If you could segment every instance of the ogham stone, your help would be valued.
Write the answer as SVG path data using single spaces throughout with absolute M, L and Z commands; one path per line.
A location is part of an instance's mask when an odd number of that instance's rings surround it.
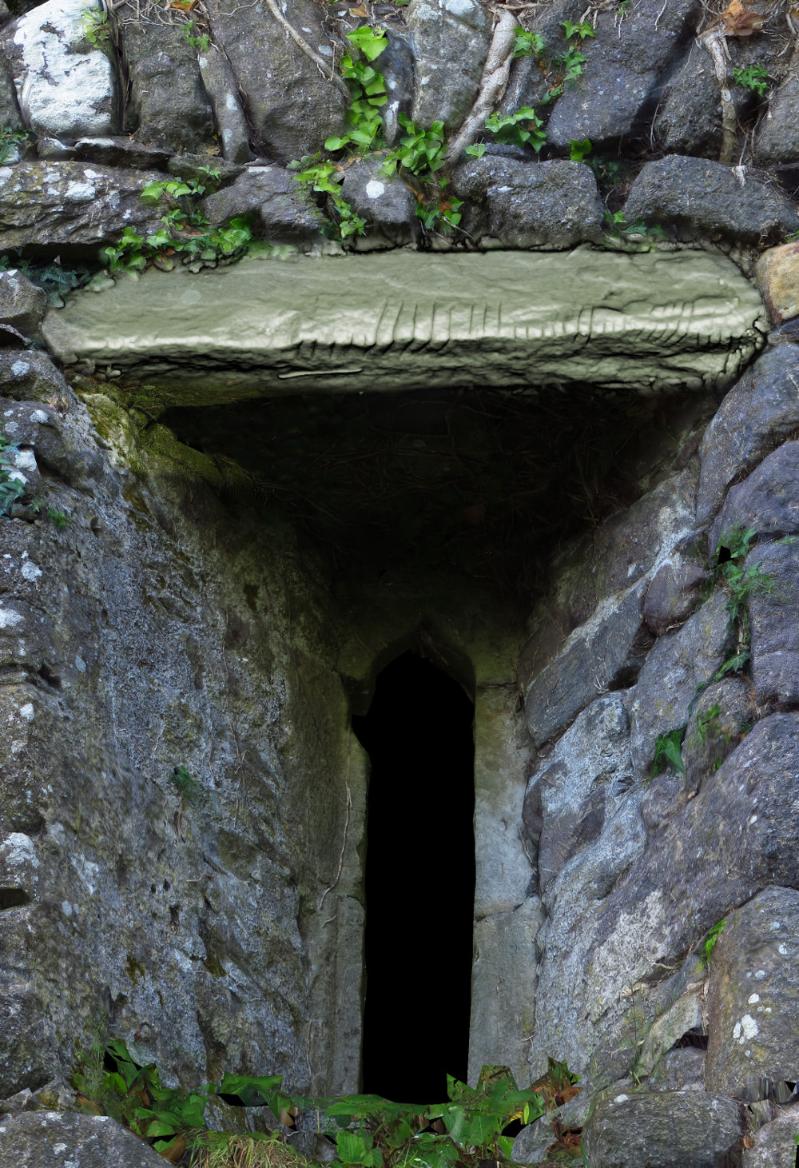
M 117 125 L 117 89 L 115 72 L 110 56 L 102 48 L 91 44 L 87 37 L 87 24 L 95 12 L 100 19 L 103 9 L 84 0 L 49 0 L 19 18 L 4 31 L 3 43 L 10 58 L 20 107 L 26 123 L 38 135 L 70 140 L 84 136 L 113 134 Z

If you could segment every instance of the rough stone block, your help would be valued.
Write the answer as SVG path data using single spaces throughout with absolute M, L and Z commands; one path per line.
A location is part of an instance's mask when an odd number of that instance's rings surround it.
M 0 168 L 0 248 L 16 249 L 33 243 L 43 247 L 66 245 L 97 245 L 114 241 L 127 225 L 142 230 L 156 225 L 163 210 L 148 205 L 140 199 L 140 192 L 148 182 L 164 178 L 159 172 L 133 171 L 81 163 L 32 161 Z
M 356 162 L 347 169 L 342 185 L 342 194 L 356 213 L 364 218 L 367 224 L 367 237 L 375 232 L 390 244 L 400 245 L 412 241 L 417 235 L 419 222 L 416 212 L 416 202 L 408 186 L 398 177 L 388 177 L 383 173 L 381 159 L 363 159 Z
M 0 1119 L 0 1168 L 51 1168 L 58 1163 L 73 1164 L 78 1168 L 153 1168 L 161 1168 L 164 1159 L 142 1141 L 107 1116 L 91 1116 L 65 1112 L 28 1112 L 17 1116 Z
M 723 238 L 761 246 L 784 239 L 786 235 L 799 229 L 799 213 L 792 202 L 778 189 L 759 180 L 742 168 L 734 169 L 706 159 L 672 155 L 646 164 L 632 185 L 624 210 L 627 222 L 641 221 L 673 228 L 684 238 Z
M 724 504 L 710 531 L 709 547 L 712 552 L 728 532 L 753 529 L 758 535 L 786 535 L 799 532 L 799 440 L 783 444 L 765 458 L 746 479 L 731 488 Z
M 743 1137 L 742 1115 L 739 1108 L 732 1100 L 695 1091 L 665 1091 L 656 1093 L 620 1093 L 599 1103 L 592 1113 L 584 1130 L 583 1145 L 592 1168 L 675 1168 L 715 1168 Z
M 791 888 L 769 887 L 727 917 L 727 923 L 712 953 L 707 1005 L 709 1038 L 706 1067 L 707 1090 L 753 1101 L 767 1096 L 773 1083 L 799 1080 L 799 990 L 795 979 L 799 950 L 799 892 Z
M 557 147 L 566 148 L 571 140 L 590 138 L 595 148 L 627 136 L 641 127 L 645 112 L 661 75 L 685 42 L 693 34 L 701 7 L 699 0 L 677 0 L 664 7 L 656 0 L 639 0 L 619 23 L 612 11 L 601 13 L 596 24 L 596 38 L 581 43 L 586 59 L 583 75 L 573 84 L 567 84 L 564 94 L 556 103 L 548 125 L 548 138 Z
M 763 253 L 758 261 L 756 269 L 757 281 L 773 322 L 780 324 L 799 315 L 799 240 L 770 249 Z
M 648 628 L 656 635 L 660 636 L 672 630 L 686 620 L 699 604 L 708 581 L 708 571 L 705 563 L 700 561 L 698 548 L 693 553 L 677 551 L 661 565 L 650 582 L 644 599 L 643 614 Z
M 600 837 L 606 816 L 610 818 L 631 779 L 629 752 L 629 725 L 623 695 L 610 694 L 595 700 L 576 720 L 558 741 L 552 751 L 530 778 L 525 797 L 523 820 L 529 852 L 537 852 L 539 887 L 544 892 L 574 853 Z
M 254 132 L 253 148 L 267 158 L 283 164 L 320 150 L 326 137 L 343 132 L 348 101 L 346 90 L 323 74 L 314 61 L 304 54 L 285 29 L 263 5 L 246 8 L 219 0 L 209 0 L 207 7 L 213 40 L 226 54 L 243 97 Z M 299 31 L 313 51 L 334 70 L 335 49 L 324 23 L 324 10 L 312 0 L 291 0 L 290 23 Z
M 47 298 L 43 290 L 30 282 L 21 272 L 11 269 L 0 273 L 0 322 L 17 330 L 27 337 L 34 338 L 38 336 L 39 328 L 47 307 Z
M 724 661 L 729 647 L 730 625 L 726 595 L 717 591 L 679 630 L 658 639 L 645 661 L 630 701 L 632 755 L 637 774 L 641 777 L 646 776 L 653 759 L 657 737 L 686 725 L 690 710 L 700 686 L 707 684 Z
M 95 13 L 100 17 L 104 9 L 82 0 L 48 0 L 17 19 L 5 34 L 5 44 L 11 60 L 20 106 L 26 121 L 37 134 L 71 141 L 85 135 L 113 134 L 117 128 L 117 98 L 115 74 L 110 57 L 99 47 L 92 46 L 87 39 L 84 13 Z
M 407 13 L 407 22 L 415 55 L 416 83 L 412 108 L 412 119 L 425 127 L 440 119 L 448 129 L 456 129 L 468 113 L 477 93 L 491 35 L 491 26 L 487 9 L 477 0 L 411 0 Z
M 486 155 L 479 159 L 470 159 L 455 172 L 453 183 L 456 194 L 477 201 L 467 228 L 473 237 L 487 235 L 509 247 L 569 247 L 579 243 L 598 239 L 602 231 L 603 207 L 594 176 L 589 167 L 580 163 L 558 160 L 543 162 L 523 162 L 500 156 Z
M 218 224 L 234 216 L 251 215 L 259 220 L 262 233 L 266 239 L 275 242 L 293 242 L 319 240 L 325 223 L 324 217 L 305 189 L 298 184 L 292 173 L 280 166 L 250 166 L 230 185 L 204 199 L 205 211 L 211 223 Z
M 757 548 L 746 560 L 746 568 L 758 569 L 763 579 L 762 586 L 754 588 L 749 599 L 751 630 L 752 674 L 757 701 L 762 704 L 791 705 L 799 700 L 799 592 L 799 542 L 779 543 Z
M 794 1106 L 754 1133 L 752 1145 L 744 1150 L 742 1160 L 742 1168 L 795 1168 L 797 1151 L 796 1137 L 799 1132 L 799 1108 Z
M 628 683 L 645 659 L 647 643 L 642 634 L 641 605 L 644 587 L 638 583 L 622 595 L 609 598 L 586 623 L 574 631 L 558 654 L 532 678 L 525 696 L 525 707 L 529 729 L 536 745 L 541 746 L 570 723 L 581 710 L 606 690 Z
M 187 42 L 184 23 L 168 19 L 151 21 L 140 18 L 136 4 L 123 3 L 112 10 L 130 88 L 127 116 L 129 125 L 141 141 L 175 152 L 202 151 L 214 148 L 214 124 L 211 105 L 202 80 L 196 49 Z
M 754 142 L 754 154 L 757 164 L 766 167 L 799 161 L 799 49 L 792 56 L 784 81 L 776 92 L 770 95 L 766 116 L 761 121 Z
M 748 681 L 738 677 L 728 677 L 705 688 L 698 696 L 691 712 L 682 747 L 682 755 L 686 771 L 687 790 L 694 793 L 698 790 L 705 776 L 716 771 L 742 738 L 752 724 L 756 716 Z
M 707 524 L 719 509 L 730 484 L 745 475 L 776 446 L 791 435 L 799 424 L 799 348 L 788 343 L 767 349 L 745 373 L 725 398 L 706 431 L 700 448 L 701 464 L 697 501 L 697 519 L 700 524 Z

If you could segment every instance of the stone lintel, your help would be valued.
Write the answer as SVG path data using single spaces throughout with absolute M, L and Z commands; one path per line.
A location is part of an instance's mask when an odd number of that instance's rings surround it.
M 121 370 L 132 397 L 168 406 L 220 403 L 250 397 L 317 391 L 352 392 L 476 386 L 522 389 L 589 383 L 605 388 L 647 393 L 728 385 L 764 340 L 763 304 L 757 291 L 726 256 L 699 251 L 624 253 L 581 247 L 569 252 L 416 253 L 405 251 L 360 256 L 296 257 L 286 261 L 251 259 L 194 275 L 185 269 L 120 278 L 113 288 L 98 293 L 87 289 L 71 297 L 65 309 L 50 311 L 43 330 L 50 349 L 63 362 L 89 361 Z

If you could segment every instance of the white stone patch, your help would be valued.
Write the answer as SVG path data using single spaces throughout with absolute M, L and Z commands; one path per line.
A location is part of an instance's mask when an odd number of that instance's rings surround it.
M 629 1100 L 629 1095 L 621 1093 L 614 1098 L 613 1102 L 617 1104 L 621 1104 Z
M 35 717 L 35 710 L 32 703 L 27 703 L 19 709 L 19 714 L 26 722 L 32 722 Z
M 81 673 L 85 673 L 87 668 L 86 663 L 82 657 L 76 654 L 74 661 L 75 668 Z
M 10 421 L 5 424 L 5 429 L 7 433 L 12 435 L 18 432 L 19 428 L 19 424 L 14 421 Z M 5 416 L 9 418 L 11 411 L 6 411 Z
M 14 43 L 21 48 L 21 68 L 15 80 L 20 107 L 32 129 L 40 135 L 50 135 L 67 139 L 115 133 L 112 114 L 115 80 L 111 61 L 101 50 L 90 45 L 85 36 L 84 13 L 96 7 L 85 0 L 48 0 L 18 19 L 15 24 Z
M 745 1014 L 735 1025 L 733 1029 L 733 1038 L 742 1046 L 753 1038 L 760 1032 L 756 1020 L 749 1014 Z
M 8 868 L 19 868 L 26 867 L 38 868 L 39 864 L 33 841 L 27 834 L 16 832 L 8 835 L 1 846 L 4 861 Z
M 754 993 L 749 996 L 748 1000 L 748 1004 L 752 1005 L 756 1004 L 760 1001 L 760 997 L 758 993 Z
M 787 946 L 782 942 L 778 947 L 778 953 L 783 956 L 787 956 L 789 952 Z
M 70 902 L 64 901 L 61 905 L 61 910 L 63 915 L 69 918 L 73 915 L 73 907 Z
M 467 16 L 473 14 L 477 8 L 479 12 L 479 6 L 472 0 L 444 0 L 443 6 L 445 10 L 456 16 Z
M 235 96 L 230 92 L 226 94 L 225 101 L 225 107 L 231 112 L 236 112 L 238 109 L 238 104 Z
M 22 615 L 13 609 L 0 607 L 0 630 L 13 628 L 23 623 L 24 619 Z
M 7 478 L 25 484 L 27 480 L 26 476 L 20 469 L 13 469 L 7 472 Z
M 767 976 L 766 970 L 760 969 L 754 973 L 755 980 L 761 981 L 765 979 Z
M 19 469 L 23 471 L 30 471 L 34 472 L 38 469 L 36 459 L 32 450 L 28 449 L 23 449 L 16 452 L 14 456 L 14 465 Z
M 76 202 L 87 202 L 93 200 L 96 196 L 96 187 L 91 182 L 83 182 L 75 181 L 67 184 L 65 189 L 64 198 L 69 201 Z
M 52 1149 L 53 1153 L 59 1155 L 63 1155 L 67 1150 L 67 1145 L 62 1142 L 54 1144 Z
M 367 196 L 371 201 L 379 198 L 385 193 L 385 184 L 377 180 L 371 179 L 366 185 L 365 191 Z
M 42 570 L 32 561 L 26 559 L 21 568 L 21 576 L 30 582 L 37 580 L 42 574 Z
M 19 378 L 27 375 L 30 370 L 30 364 L 23 360 L 17 360 L 12 363 L 11 368 L 12 376 Z
M 749 818 L 748 823 L 750 826 L 755 824 L 758 820 L 758 814 L 754 814 Z
M 776 920 L 771 922 L 770 923 L 770 931 L 775 932 L 782 930 L 782 922 Z

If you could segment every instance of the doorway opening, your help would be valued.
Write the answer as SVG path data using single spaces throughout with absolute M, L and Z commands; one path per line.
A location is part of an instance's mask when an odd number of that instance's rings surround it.
M 362 1075 L 364 1091 L 407 1103 L 445 1100 L 447 1073 L 466 1080 L 468 1056 L 475 867 L 474 848 L 474 785 L 473 704 L 459 683 L 419 655 L 407 651 L 380 672 L 368 714 L 353 717 L 353 729 L 372 760 L 367 807 L 365 970 L 366 974 Z

